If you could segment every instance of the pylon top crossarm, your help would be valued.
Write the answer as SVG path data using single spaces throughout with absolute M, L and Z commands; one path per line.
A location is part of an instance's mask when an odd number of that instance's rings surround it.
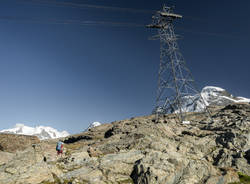
M 175 19 L 176 18 L 182 18 L 182 15 L 172 13 L 164 12 L 158 12 L 162 17 L 166 17 Z
M 161 11 L 157 11 L 156 13 L 157 14 L 152 17 L 154 21 L 154 23 L 146 26 L 148 28 L 152 28 L 163 29 L 167 26 L 168 22 L 173 21 L 175 19 L 179 19 L 183 17 L 182 15 L 173 13 L 173 12 L 172 8 L 164 6 L 162 10 Z

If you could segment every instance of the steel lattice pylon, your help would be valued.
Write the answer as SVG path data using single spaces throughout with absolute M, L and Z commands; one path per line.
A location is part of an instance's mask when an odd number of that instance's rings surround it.
M 187 105 L 187 103 L 193 103 L 197 96 L 201 98 L 204 104 L 203 99 L 198 91 L 194 86 L 194 80 L 189 70 L 186 66 L 185 61 L 180 51 L 177 43 L 178 37 L 174 31 L 173 20 L 180 18 L 183 16 L 173 13 L 173 9 L 164 5 L 162 10 L 157 12 L 153 17 L 153 24 L 146 26 L 149 28 L 158 28 L 158 35 L 153 38 L 160 39 L 161 48 L 160 46 L 160 66 L 158 75 L 158 89 L 157 93 L 156 106 L 153 112 L 159 117 L 160 114 L 176 113 L 180 121 L 184 121 L 185 117 L 184 113 L 188 111 L 188 109 L 184 108 L 184 104 Z M 205 103 L 203 107 L 206 107 Z M 204 109 L 208 110 L 207 108 Z

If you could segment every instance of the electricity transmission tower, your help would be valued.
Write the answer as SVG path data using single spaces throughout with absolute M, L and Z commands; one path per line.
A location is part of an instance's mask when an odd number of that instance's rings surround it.
M 152 18 L 153 20 L 152 24 L 146 26 L 149 28 L 154 28 L 158 29 L 158 35 L 152 37 L 160 40 L 160 66 L 158 76 L 158 88 L 157 93 L 156 106 L 153 112 L 157 115 L 157 119 L 161 114 L 175 113 L 180 121 L 185 121 L 185 112 L 193 111 L 188 108 L 195 100 L 200 99 L 199 103 L 201 104 L 208 113 L 210 118 L 210 114 L 201 95 L 194 86 L 194 79 L 193 79 L 189 69 L 186 66 L 185 61 L 180 51 L 177 43 L 178 37 L 175 33 L 173 23 L 175 19 L 181 19 L 182 15 L 175 14 L 172 7 L 163 6 L 162 10 L 157 12 Z

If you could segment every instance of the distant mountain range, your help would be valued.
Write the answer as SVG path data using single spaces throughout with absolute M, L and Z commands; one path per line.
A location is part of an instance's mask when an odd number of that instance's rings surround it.
M 36 136 L 41 140 L 58 138 L 65 137 L 70 135 L 67 131 L 63 131 L 61 132 L 51 127 L 41 126 L 32 127 L 26 126 L 23 124 L 16 124 L 14 128 L 6 129 L 0 131 L 0 133 L 6 133 L 17 134 L 28 135 L 32 135 Z M 101 123 L 97 122 L 92 122 L 85 131 L 89 130 L 91 128 L 101 125 Z
M 183 102 L 182 109 L 183 112 L 198 112 L 203 111 L 206 106 L 225 106 L 234 103 L 250 103 L 250 99 L 242 97 L 236 97 L 231 94 L 224 89 L 219 87 L 209 86 L 207 86 L 202 89 L 201 93 L 193 96 L 188 96 L 183 98 Z M 49 127 L 42 126 L 32 127 L 26 126 L 22 124 L 15 124 L 17 125 L 13 128 L 0 131 L 0 132 L 18 134 L 29 135 L 33 135 L 37 136 L 40 140 L 57 138 L 64 137 L 70 135 L 68 132 L 64 131 L 61 132 L 53 128 Z M 97 122 L 92 122 L 85 131 L 89 130 L 91 128 L 101 125 L 101 123 Z M 175 112 L 178 111 L 177 109 Z
M 182 105 L 181 107 L 181 111 L 184 112 L 200 112 L 204 110 L 207 106 L 225 106 L 234 103 L 250 103 L 250 99 L 242 97 L 236 97 L 231 94 L 224 89 L 219 87 L 210 86 L 206 86 L 201 90 L 200 95 L 198 92 L 196 95 L 190 96 L 190 95 L 182 97 L 181 101 Z M 163 113 L 174 113 L 172 112 L 179 113 L 180 109 L 174 108 L 174 104 L 172 109 L 167 109 L 166 112 L 160 107 L 159 107 L 152 112 L 154 113 L 158 112 Z
M 65 137 L 71 134 L 67 133 L 69 132 L 63 131 L 61 132 L 53 128 L 44 126 L 40 126 L 32 127 L 26 126 L 23 124 L 16 124 L 14 128 L 6 129 L 0 131 L 1 134 L 1 132 L 4 133 L 21 134 L 26 135 L 32 135 L 37 136 L 40 140 L 49 139 L 64 137 Z

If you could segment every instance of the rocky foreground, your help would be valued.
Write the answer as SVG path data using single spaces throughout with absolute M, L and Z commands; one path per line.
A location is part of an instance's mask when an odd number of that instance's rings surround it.
M 212 112 L 213 122 L 210 122 L 208 118 L 202 113 L 188 113 L 188 120 L 192 123 L 188 124 L 182 124 L 176 120 L 175 115 L 168 115 L 156 121 L 154 116 L 138 117 L 99 126 L 91 129 L 87 132 L 65 138 L 65 155 L 57 158 L 55 150 L 56 140 L 45 141 L 27 146 L 27 148 L 10 153 L 3 149 L 0 153 L 0 183 L 17 184 L 35 184 L 42 183 L 46 184 L 63 183 L 67 184 L 76 183 L 104 184 L 108 183 L 165 184 L 198 184 L 202 183 L 211 184 L 235 183 L 239 182 L 239 172 L 250 175 L 250 104 L 233 104 L 225 107 L 215 108 Z

